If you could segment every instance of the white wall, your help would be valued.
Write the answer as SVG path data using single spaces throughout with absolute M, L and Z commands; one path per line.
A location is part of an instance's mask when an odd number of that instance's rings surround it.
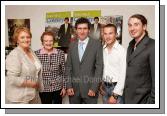
M 152 5 L 107 5 L 103 5 L 101 6 L 97 5 L 91 6 L 93 5 L 86 6 L 80 5 L 70 6 L 64 5 L 60 6 L 52 5 L 29 5 L 25 6 L 21 5 L 20 6 L 16 5 L 7 5 L 5 9 L 5 39 L 5 46 L 8 46 L 8 38 L 7 23 L 7 19 L 19 19 L 30 18 L 30 24 L 32 35 L 33 35 L 32 40 L 32 49 L 35 50 L 39 49 L 41 47 L 40 36 L 44 30 L 45 28 L 45 16 L 47 12 L 58 12 L 67 11 L 86 10 L 101 10 L 102 14 L 102 16 L 115 15 L 122 15 L 123 17 L 123 33 L 122 44 L 126 49 L 131 38 L 128 33 L 127 26 L 128 18 L 132 15 L 138 13 L 143 14 L 148 20 L 148 30 L 150 37 L 155 38 L 155 7 Z

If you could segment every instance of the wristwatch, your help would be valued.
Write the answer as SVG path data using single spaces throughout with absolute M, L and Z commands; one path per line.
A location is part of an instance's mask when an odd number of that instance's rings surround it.
M 119 95 L 118 95 L 114 93 L 112 93 L 113 98 L 117 100 Z

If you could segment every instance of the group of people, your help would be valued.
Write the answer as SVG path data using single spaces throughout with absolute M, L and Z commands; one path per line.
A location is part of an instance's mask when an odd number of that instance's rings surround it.
M 6 57 L 6 68 L 7 72 L 6 77 L 6 103 L 17 104 L 35 104 L 39 103 L 46 104 L 61 104 L 63 96 L 68 95 L 70 104 L 97 104 L 99 93 L 102 95 L 103 103 L 108 104 L 155 104 L 155 41 L 148 36 L 147 27 L 147 20 L 142 14 L 133 14 L 128 21 L 128 26 L 129 34 L 134 39 L 130 42 L 127 51 L 117 40 L 117 27 L 113 24 L 108 24 L 103 27 L 103 39 L 104 43 L 103 46 L 100 40 L 91 38 L 90 34 L 91 24 L 87 18 L 78 18 L 75 25 L 77 40 L 71 43 L 68 50 L 67 58 L 65 61 L 65 54 L 62 50 L 54 48 L 53 47 L 55 35 L 51 32 L 43 32 L 41 38 L 42 48 L 34 52 L 30 49 L 31 40 L 32 36 L 30 30 L 24 27 L 16 29 L 13 37 L 18 46 Z

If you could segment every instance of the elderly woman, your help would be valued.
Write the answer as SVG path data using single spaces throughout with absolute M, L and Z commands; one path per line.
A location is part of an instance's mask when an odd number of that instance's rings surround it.
M 6 103 L 15 104 L 34 104 L 41 103 L 41 101 L 39 95 L 39 90 L 43 90 L 43 86 L 42 79 L 40 79 L 41 73 L 41 66 L 42 66 L 39 60 L 36 56 L 34 52 L 32 51 L 30 47 L 32 35 L 29 29 L 24 27 L 20 27 L 16 29 L 13 36 L 14 41 L 18 43 L 17 44 L 18 46 L 12 51 L 10 53 L 7 57 L 6 60 L 6 68 L 7 72 L 6 77 L 6 85 L 5 83 L 6 89 Z
M 65 73 L 65 55 L 63 51 L 59 49 L 53 48 L 54 43 L 55 39 L 54 38 L 54 34 L 51 32 L 43 32 L 42 37 L 41 35 L 41 40 L 43 47 L 35 52 L 37 56 L 40 60 L 42 64 L 43 69 L 42 70 L 42 74 L 44 89 L 40 94 L 41 100 L 43 104 L 61 104 L 62 102 L 62 97 L 64 97 L 66 92 Z

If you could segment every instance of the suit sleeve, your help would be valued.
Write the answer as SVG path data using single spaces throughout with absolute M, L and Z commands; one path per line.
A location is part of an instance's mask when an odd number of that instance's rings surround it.
M 71 78 L 72 74 L 71 70 L 72 72 L 72 65 L 71 56 L 71 52 L 72 48 L 71 50 L 71 44 L 68 51 L 68 53 L 65 67 L 65 71 L 66 83 L 66 87 L 67 89 L 72 88 Z
M 16 52 L 13 51 L 7 56 L 6 61 L 6 68 L 7 72 L 6 77 L 6 82 L 9 84 L 17 86 L 21 86 L 24 80 L 24 78 L 20 76 L 21 72 L 21 69 L 22 63 L 18 56 Z
M 153 45 L 152 43 L 151 51 L 149 56 L 149 60 L 151 72 L 152 84 L 151 94 L 150 95 L 147 102 L 151 104 L 154 104 L 155 102 L 155 41 Z
M 103 51 L 102 46 L 99 40 L 96 56 L 95 69 L 95 74 L 94 79 L 92 85 L 90 89 L 94 91 L 95 92 L 97 92 L 99 84 L 100 80 L 101 81 L 103 70 L 103 53 L 102 49 Z

